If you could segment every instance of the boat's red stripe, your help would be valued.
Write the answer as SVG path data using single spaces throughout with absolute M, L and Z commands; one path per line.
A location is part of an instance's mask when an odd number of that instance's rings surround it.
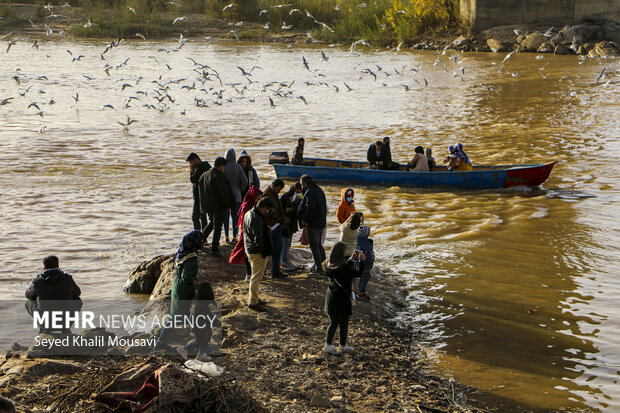
M 544 164 L 538 167 L 518 169 L 512 169 L 507 171 L 504 183 L 504 188 L 523 185 L 526 186 L 538 186 L 547 180 L 553 167 L 556 163 L 555 161 Z

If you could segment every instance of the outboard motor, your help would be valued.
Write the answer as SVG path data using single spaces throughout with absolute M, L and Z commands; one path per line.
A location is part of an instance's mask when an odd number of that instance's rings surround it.
M 289 158 L 288 154 L 285 150 L 284 152 L 272 152 L 269 156 L 269 164 L 289 164 Z

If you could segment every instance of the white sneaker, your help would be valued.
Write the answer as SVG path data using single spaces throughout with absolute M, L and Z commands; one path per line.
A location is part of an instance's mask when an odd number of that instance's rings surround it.
M 187 348 L 187 346 L 177 347 L 177 351 L 185 361 L 186 360 L 188 359 L 189 352 Z
M 328 354 L 334 355 L 338 355 L 340 354 L 338 350 L 334 346 L 330 344 L 326 344 L 322 351 Z
M 352 346 L 346 345 L 344 346 L 340 345 L 339 347 L 339 351 L 343 353 L 352 353 L 354 352 L 354 348 Z
M 212 357 L 211 357 L 207 354 L 201 351 L 200 350 L 196 357 L 196 360 L 203 362 L 208 362 L 212 360 Z

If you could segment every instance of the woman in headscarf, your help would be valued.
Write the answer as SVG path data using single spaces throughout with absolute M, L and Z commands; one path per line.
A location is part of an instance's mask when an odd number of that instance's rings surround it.
M 468 157 L 463 150 L 463 146 L 460 142 L 456 145 L 449 145 L 449 151 L 450 153 L 444 161 L 444 163 L 448 163 L 448 171 L 470 171 L 473 169 L 470 161 Z
M 250 263 L 244 249 L 243 226 L 243 218 L 247 212 L 251 210 L 255 206 L 262 197 L 263 193 L 257 186 L 251 186 L 245 196 L 239 211 L 239 224 L 238 222 L 239 232 L 238 240 L 232 251 L 229 259 L 229 263 L 234 264 L 238 264 L 245 263 L 246 267 L 246 280 L 249 280 L 252 274 Z
M 252 165 L 252 160 L 249 154 L 243 149 L 237 161 L 237 162 L 243 169 L 246 176 L 248 180 L 248 185 L 246 189 L 242 193 L 243 197 L 252 186 L 260 188 L 260 181 L 257 173 L 255 169 Z
M 324 261 L 323 267 L 329 280 L 325 301 L 325 310 L 331 320 L 327 330 L 326 339 L 326 343 L 323 351 L 329 354 L 337 355 L 341 352 L 354 352 L 353 347 L 347 345 L 347 336 L 349 319 L 352 313 L 352 300 L 354 297 L 352 290 L 352 283 L 353 279 L 362 275 L 364 268 L 365 257 L 363 252 L 354 251 L 350 258 L 345 257 L 346 244 L 338 241 L 333 247 L 329 259 Z M 331 344 L 337 328 L 340 330 L 340 346 L 338 350 Z
M 354 198 L 354 190 L 351 188 L 343 188 L 341 192 L 341 201 L 337 209 L 337 218 L 341 226 L 356 210 L 353 198 Z
M 188 315 L 191 307 L 191 302 L 194 297 L 196 288 L 198 284 L 197 280 L 198 266 L 197 251 L 203 246 L 204 238 L 202 231 L 195 230 L 188 233 L 183 237 L 178 250 L 175 256 L 175 264 L 176 274 L 171 291 L 171 301 L 170 314 L 173 318 L 176 315 Z M 172 329 L 171 327 L 164 327 L 162 330 L 155 347 L 159 347 L 166 344 L 166 340 Z

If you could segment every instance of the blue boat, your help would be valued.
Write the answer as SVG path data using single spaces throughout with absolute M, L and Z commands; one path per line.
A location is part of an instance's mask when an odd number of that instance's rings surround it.
M 447 171 L 446 166 L 439 166 L 430 172 L 398 171 L 370 169 L 368 162 L 323 159 L 317 158 L 303 158 L 309 165 L 294 165 L 283 163 L 273 163 L 277 178 L 297 180 L 303 175 L 307 174 L 319 182 L 333 182 L 349 184 L 418 187 L 446 187 L 476 189 L 492 189 L 525 186 L 533 187 L 541 184 L 547 180 L 556 161 L 543 164 L 474 166 L 472 171 Z

